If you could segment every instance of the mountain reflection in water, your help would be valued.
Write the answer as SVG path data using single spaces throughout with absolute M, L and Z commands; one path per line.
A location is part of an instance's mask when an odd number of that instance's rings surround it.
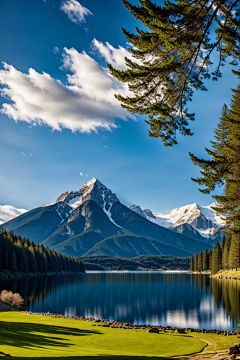
M 240 304 L 240 281 L 220 279 L 211 279 L 206 275 L 198 275 L 172 272 L 109 272 L 107 273 L 91 273 L 75 275 L 67 275 L 45 276 L 17 279 L 0 279 L 0 290 L 6 289 L 21 293 L 25 300 L 25 309 L 35 312 L 50 312 L 68 315 L 73 315 L 90 317 L 142 324 L 178 326 L 184 327 L 233 330 L 238 323 Z

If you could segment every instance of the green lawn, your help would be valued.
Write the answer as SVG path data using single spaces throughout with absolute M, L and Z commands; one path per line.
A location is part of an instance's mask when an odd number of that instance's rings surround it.
M 214 276 L 218 277 L 216 276 L 232 277 L 240 277 L 240 269 L 235 270 L 237 269 L 233 270 L 220 270 L 217 274 L 213 275 L 214 278 Z
M 164 357 L 185 355 L 198 352 L 209 349 L 213 351 L 220 350 L 224 350 L 235 342 L 240 342 L 236 336 L 226 337 L 217 335 L 192 333 L 194 334 L 175 334 L 172 332 L 167 332 L 163 334 L 150 334 L 143 330 L 135 330 L 115 329 L 93 326 L 93 323 L 75 320 L 61 319 L 27 314 L 19 312 L 0 312 L 0 351 L 11 355 L 13 359 L 32 359 L 30 358 L 61 359 L 76 360 L 80 358 L 88 360 L 101 358 L 103 360 L 131 360 L 135 358 L 141 360 L 149 358 L 156 359 L 160 356 Z M 212 344 L 207 346 L 205 339 Z

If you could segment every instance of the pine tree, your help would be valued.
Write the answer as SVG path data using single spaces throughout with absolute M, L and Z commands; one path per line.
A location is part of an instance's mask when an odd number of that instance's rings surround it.
M 194 119 L 194 114 L 189 113 L 187 109 L 187 102 L 192 99 L 193 92 L 192 88 L 206 90 L 204 79 L 211 78 L 216 81 L 221 75 L 220 69 L 228 57 L 233 65 L 237 64 L 239 60 L 240 25 L 238 19 L 239 1 L 219 1 L 203 2 L 199 0 L 177 0 L 172 3 L 168 1 L 162 6 L 157 6 L 149 0 L 139 0 L 141 6 L 133 6 L 128 1 L 123 0 L 124 5 L 138 21 L 142 22 L 144 28 L 140 29 L 136 28 L 136 34 L 132 34 L 125 30 L 123 32 L 129 43 L 134 44 L 129 49 L 133 57 L 125 58 L 126 70 L 115 70 L 112 65 L 108 64 L 111 74 L 121 81 L 127 83 L 133 94 L 126 97 L 119 95 L 114 95 L 130 113 L 144 114 L 148 116 L 147 122 L 150 126 L 149 137 L 160 137 L 167 147 L 177 143 L 176 132 L 186 135 L 193 135 L 188 127 L 188 122 Z M 213 50 L 217 50 L 219 57 L 219 62 L 214 72 L 210 70 L 213 63 L 211 59 Z M 212 28 L 215 32 L 216 38 L 213 42 L 209 35 Z
M 44 251 L 43 256 L 43 272 L 46 273 L 48 272 L 48 261 L 46 253 Z
M 214 246 L 212 257 L 212 270 L 211 268 L 212 274 L 216 274 L 217 272 L 221 270 L 222 266 L 222 260 L 221 247 L 218 241 L 217 241 Z
M 16 272 L 17 270 L 17 258 L 15 250 L 13 249 L 12 251 L 10 263 L 10 270 Z
M 203 271 L 203 255 L 202 250 L 199 254 L 198 259 L 198 271 L 201 272 Z
M 226 105 L 224 105 L 222 111 L 222 115 L 218 124 L 217 129 L 215 129 L 215 133 L 214 137 L 216 141 L 212 142 L 212 149 L 205 149 L 208 155 L 212 156 L 212 160 L 207 160 L 201 159 L 197 157 L 190 153 L 190 157 L 194 164 L 199 166 L 202 169 L 201 172 L 202 177 L 196 179 L 192 178 L 193 181 L 197 183 L 201 186 L 205 186 L 205 189 L 199 189 L 200 192 L 207 194 L 214 190 L 217 185 L 221 186 L 224 185 L 225 175 L 225 165 L 227 161 L 227 146 L 229 139 L 228 114 L 230 114 Z
M 39 245 L 38 243 L 35 247 L 35 253 L 38 267 L 38 271 L 41 273 L 43 273 L 43 258 L 42 254 L 43 255 Z
M 194 272 L 195 268 L 194 270 L 194 258 L 193 254 L 191 258 L 190 271 L 193 272 Z
M 229 252 L 228 261 L 230 269 L 235 269 L 237 270 L 240 266 L 240 242 L 239 235 L 232 235 L 230 248 Z
M 216 195 L 212 197 L 217 201 L 218 205 L 212 208 L 225 218 L 225 229 L 229 235 L 232 235 L 231 254 L 231 258 L 238 257 L 234 260 L 234 264 L 239 265 L 240 261 L 239 245 L 240 239 L 240 159 L 239 155 L 240 151 L 240 119 L 239 115 L 240 111 L 240 83 L 235 91 L 234 89 L 230 110 L 225 114 L 223 120 L 225 123 L 228 133 L 227 141 L 223 141 L 223 146 L 221 154 L 216 151 L 207 150 L 208 154 L 212 156 L 212 160 L 207 161 L 196 158 L 191 154 L 192 160 L 202 168 L 202 178 L 192 180 L 206 187 L 199 190 L 204 193 L 209 193 L 214 190 L 217 185 L 224 185 L 223 195 Z M 240 72 L 233 71 L 235 75 L 237 75 L 240 80 Z
M 195 272 L 196 272 L 200 271 L 198 269 L 198 252 L 195 256 Z
M 31 273 L 37 273 L 38 271 L 38 267 L 36 258 L 35 253 L 34 246 L 33 244 L 29 244 L 31 245 L 29 246 L 27 254 L 29 263 L 29 269 Z
M 212 251 L 210 248 L 209 253 L 209 258 L 208 256 L 209 260 L 209 269 L 212 273 Z
M 208 253 L 208 249 L 205 249 L 204 253 L 203 254 L 203 271 L 207 271 L 209 269 L 209 265 L 208 256 L 209 258 Z
M 224 251 L 222 255 L 222 266 L 224 270 L 229 270 L 229 254 L 231 243 L 231 235 L 228 235 L 225 242 Z

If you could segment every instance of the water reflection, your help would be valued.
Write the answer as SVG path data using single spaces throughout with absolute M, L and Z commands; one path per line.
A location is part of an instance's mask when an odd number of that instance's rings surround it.
M 226 279 L 212 279 L 204 275 L 191 275 L 183 273 L 165 273 L 155 272 L 117 273 L 91 273 L 79 275 L 49 276 L 42 276 L 30 278 L 5 280 L 0 278 L 0 290 L 5 289 L 20 293 L 25 299 L 26 309 L 33 311 L 47 311 L 69 315 L 77 315 L 121 321 L 129 321 L 133 323 L 145 324 L 178 326 L 196 328 L 213 328 L 230 330 L 237 327 L 240 306 L 240 282 Z

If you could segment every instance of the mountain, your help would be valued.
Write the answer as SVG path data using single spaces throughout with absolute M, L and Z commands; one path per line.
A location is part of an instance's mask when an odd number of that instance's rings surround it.
M 12 219 L 17 217 L 26 212 L 28 211 L 24 209 L 19 209 L 9 205 L 5 205 L 1 206 L 0 204 L 0 225 L 6 222 L 11 220 Z
M 121 203 L 115 194 L 98 180 L 94 178 L 89 181 L 78 191 L 68 191 L 60 195 L 55 202 L 46 204 L 23 214 L 3 224 L 6 231 L 13 230 L 15 234 L 20 235 L 66 255 L 77 256 L 101 254 L 128 257 L 143 255 L 156 255 L 189 256 L 207 248 L 212 248 L 212 244 L 208 244 L 200 238 L 189 237 L 178 231 L 173 231 L 156 223 L 159 218 L 148 209 L 136 213 L 136 208 L 130 209 Z
M 129 207 L 134 211 L 143 216 L 150 221 L 166 228 L 170 229 L 174 231 L 196 239 L 202 241 L 206 241 L 210 242 L 215 243 L 217 240 L 221 242 L 222 236 L 221 228 L 224 224 L 224 220 L 221 219 L 211 207 L 216 205 L 216 202 L 208 206 L 199 206 L 197 203 L 192 204 L 173 209 L 162 213 L 154 213 L 153 216 L 147 214 L 146 210 L 142 211 L 141 207 L 137 205 Z

